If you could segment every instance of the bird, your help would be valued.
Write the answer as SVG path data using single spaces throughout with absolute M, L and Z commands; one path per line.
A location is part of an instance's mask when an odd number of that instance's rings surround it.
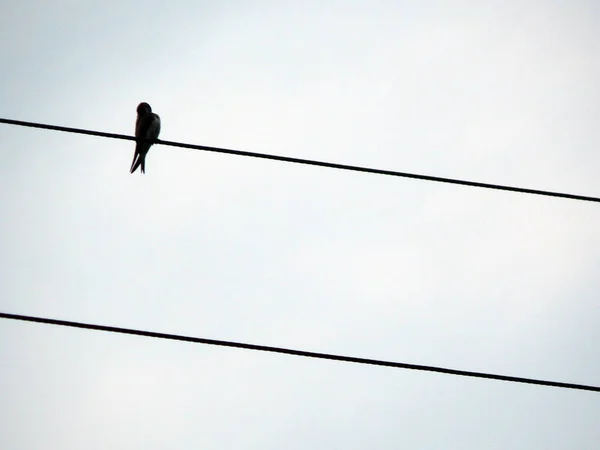
M 159 136 L 161 125 L 160 117 L 156 114 L 152 112 L 151 106 L 145 102 L 141 102 L 137 108 L 137 118 L 135 128 L 136 147 L 130 171 L 131 174 L 141 165 L 141 173 L 145 173 L 145 158 L 150 148 L 155 142 Z

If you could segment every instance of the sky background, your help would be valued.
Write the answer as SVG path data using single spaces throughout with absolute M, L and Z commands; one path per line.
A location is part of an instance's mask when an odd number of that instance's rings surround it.
M 0 311 L 202 337 L 592 385 L 600 385 L 600 276 L 600 207 L 593 203 L 494 191 L 157 146 L 149 151 L 146 174 L 129 174 L 134 143 L 0 124 Z M 146 100 L 162 118 L 162 139 L 600 197 L 600 136 L 600 5 L 593 1 L 491 1 L 318 1 L 44 2 L 4 2 L 0 16 L 0 117 L 133 135 L 137 104 Z M 8 449 L 397 449 L 596 449 L 600 438 L 600 396 L 594 393 L 319 360 L 2 320 L 0 326 L 0 447 Z

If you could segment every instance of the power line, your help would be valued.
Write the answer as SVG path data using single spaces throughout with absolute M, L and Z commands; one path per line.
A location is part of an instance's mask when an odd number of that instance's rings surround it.
M 275 347 L 235 342 L 162 333 L 124 328 L 52 319 L 4 313 L 0 312 L 0 318 L 55 325 L 69 327 L 101 331 L 172 340 L 262 351 L 314 358 L 381 366 L 442 373 L 446 374 L 521 383 L 587 391 L 600 392 L 600 387 L 594 386 L 534 379 L 486 373 L 460 370 L 437 367 L 355 357 Z
M 266 159 L 292 163 L 310 165 L 345 170 L 377 174 L 452 184 L 530 194 L 593 202 L 600 202 L 600 197 L 596 197 L 526 188 L 471 181 L 411 173 L 365 167 L 298 158 L 252 152 L 168 141 L 158 139 L 156 144 L 228 154 Z M 136 140 L 133 136 L 66 127 L 0 118 L 0 123 L 74 133 L 110 138 L 129 140 Z

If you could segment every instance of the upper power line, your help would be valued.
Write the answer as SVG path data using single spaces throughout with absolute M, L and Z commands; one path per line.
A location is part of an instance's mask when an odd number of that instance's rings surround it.
M 600 203 L 600 197 L 587 196 L 574 194 L 526 188 L 494 184 L 449 178 L 403 172 L 365 167 L 298 158 L 268 154 L 206 146 L 168 141 L 157 139 L 156 144 L 199 150 L 265 159 L 345 170 L 370 173 L 452 184 L 529 194 Z M 0 118 L 0 122 L 12 125 L 30 127 L 73 133 L 84 134 L 102 137 L 129 140 L 136 140 L 133 136 L 66 127 Z
M 398 368 L 443 373 L 453 375 L 489 379 L 528 384 L 589 391 L 600 392 L 600 387 L 587 385 L 551 381 L 511 376 L 460 370 L 430 366 L 355 357 L 330 354 L 283 348 L 211 339 L 185 336 L 132 329 L 84 323 L 37 317 L 4 313 L 0 312 L 0 318 L 48 324 L 69 327 L 109 332 L 180 341 L 245 349 L 277 353 L 314 358 L 331 360 L 354 363 Z

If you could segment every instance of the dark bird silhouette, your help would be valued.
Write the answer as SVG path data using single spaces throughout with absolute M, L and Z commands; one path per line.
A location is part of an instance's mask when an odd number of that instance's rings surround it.
M 150 148 L 155 142 L 159 136 L 161 125 L 160 117 L 156 114 L 152 112 L 150 105 L 145 102 L 141 102 L 137 108 L 137 117 L 135 130 L 136 144 L 135 152 L 130 171 L 132 174 L 141 165 L 141 172 L 145 174 L 145 158 Z

